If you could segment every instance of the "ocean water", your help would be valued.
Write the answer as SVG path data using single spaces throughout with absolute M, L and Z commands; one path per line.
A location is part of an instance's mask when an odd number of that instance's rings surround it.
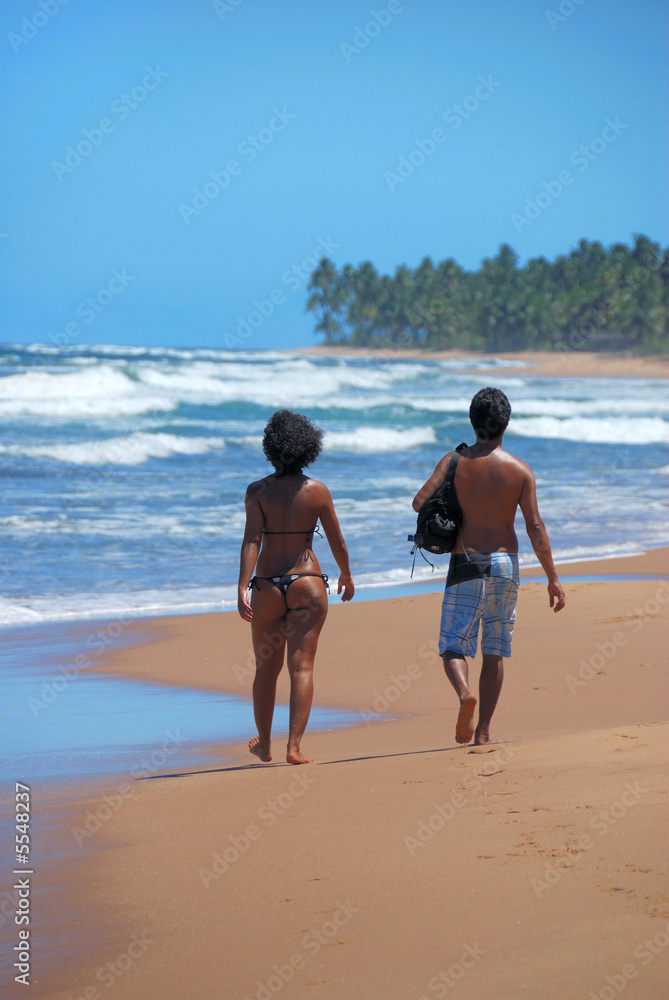
M 540 378 L 493 358 L 454 362 L 410 360 L 390 356 L 373 359 L 312 356 L 284 353 L 104 346 L 5 346 L 0 349 L 0 463 L 4 483 L 0 500 L 0 625 L 13 625 L 131 613 L 177 612 L 234 607 L 245 486 L 270 471 L 261 450 L 262 427 L 275 409 L 286 406 L 303 411 L 325 430 L 324 452 L 310 471 L 330 486 L 348 545 L 356 584 L 363 589 L 410 583 L 411 561 L 406 537 L 416 526 L 410 501 L 444 452 L 473 436 L 467 415 L 470 398 L 483 385 L 496 384 L 508 394 L 514 411 L 505 446 L 530 464 L 536 473 L 540 505 L 557 560 L 620 555 L 668 544 L 669 404 L 664 380 Z M 324 571 L 336 580 L 337 570 L 324 539 L 314 543 Z M 536 564 L 520 520 L 518 527 L 522 564 Z M 430 568 L 416 565 L 415 582 L 430 578 Z M 494 374 L 464 374 L 463 368 L 495 368 Z M 443 574 L 446 556 L 439 558 L 436 569 Z
M 24 783 L 60 782 L 113 774 L 131 775 L 136 781 L 194 768 L 221 767 L 230 762 L 211 750 L 211 746 L 246 741 L 255 731 L 252 707 L 247 698 L 251 684 L 248 678 L 235 696 L 146 682 L 91 672 L 89 668 L 73 669 L 83 648 L 91 651 L 86 663 L 93 667 L 99 659 L 88 640 L 89 636 L 108 636 L 107 649 L 120 647 L 138 639 L 137 635 L 110 635 L 107 620 L 89 622 L 75 634 L 70 623 L 51 622 L 33 626 L 5 627 L 0 633 L 0 704 L 2 708 L 0 763 L 0 784 L 7 790 L 16 779 Z M 357 723 L 361 715 L 322 708 L 315 705 L 310 718 L 311 730 L 332 730 Z M 273 731 L 277 761 L 288 730 L 288 705 L 276 704 Z

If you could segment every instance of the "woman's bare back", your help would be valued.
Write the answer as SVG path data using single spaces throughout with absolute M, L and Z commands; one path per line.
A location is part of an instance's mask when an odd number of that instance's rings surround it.
M 304 572 L 320 575 L 321 569 L 312 547 L 313 534 L 329 495 L 322 483 L 302 475 L 278 476 L 273 474 L 253 484 L 250 489 L 255 496 L 262 515 L 262 543 L 257 566 L 258 575 L 270 576 Z

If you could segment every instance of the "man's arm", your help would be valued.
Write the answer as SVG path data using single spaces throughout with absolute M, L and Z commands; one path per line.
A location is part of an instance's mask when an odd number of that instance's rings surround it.
M 522 489 L 519 504 L 525 520 L 526 530 L 534 551 L 548 579 L 548 591 L 550 599 L 550 605 L 556 612 L 565 607 L 565 596 L 553 562 L 551 547 L 545 525 L 539 513 L 536 494 L 536 486 L 534 476 L 528 466 L 525 479 Z
M 454 452 L 450 452 L 441 459 L 437 465 L 432 475 L 421 488 L 414 498 L 412 506 L 417 513 L 422 507 L 437 491 L 445 481 L 450 460 Z
M 323 489 L 325 493 L 325 502 L 320 514 L 320 519 L 334 558 L 340 571 L 337 594 L 341 594 L 343 589 L 342 601 L 349 601 L 353 598 L 355 589 L 350 572 L 348 550 L 337 517 L 329 490 L 323 485 Z
M 258 498 L 257 484 L 251 484 L 247 489 L 245 498 L 246 518 L 246 524 L 240 554 L 240 565 L 238 589 L 238 610 L 241 617 L 248 622 L 252 620 L 253 614 L 248 596 L 248 587 L 258 558 L 262 537 L 263 517 Z

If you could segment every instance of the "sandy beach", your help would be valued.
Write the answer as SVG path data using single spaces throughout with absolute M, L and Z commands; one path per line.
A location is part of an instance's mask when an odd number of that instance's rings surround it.
M 591 352 L 569 349 L 552 351 L 488 352 L 478 355 L 474 352 L 457 350 L 443 351 L 432 351 L 417 349 L 335 347 L 331 346 L 313 346 L 288 352 L 310 355 L 363 357 L 390 360 L 397 359 L 463 361 L 467 359 L 493 356 L 510 364 L 504 372 L 517 374 L 521 371 L 532 375 L 561 378 L 584 377 L 625 377 L 663 379 L 669 377 L 669 360 L 666 355 L 643 357 L 611 352 Z M 469 369 L 465 366 L 458 369 L 462 374 L 500 373 L 499 367 Z
M 39 897 L 38 920 L 58 925 L 76 944 L 42 967 L 36 957 L 30 995 L 57 1000 L 111 996 L 129 1000 L 316 998 L 526 998 L 615 997 L 664 998 L 669 960 L 669 888 L 666 877 L 666 784 L 662 780 L 667 734 L 666 631 L 669 582 L 653 579 L 566 583 L 568 607 L 557 617 L 549 609 L 545 586 L 529 582 L 521 590 L 514 647 L 493 728 L 499 749 L 479 755 L 454 743 L 455 700 L 436 652 L 440 594 L 332 606 L 317 658 L 315 686 L 318 704 L 362 713 L 357 727 L 305 735 L 304 747 L 316 763 L 295 768 L 283 763 L 281 739 L 275 742 L 273 763 L 261 766 L 242 745 L 217 747 L 220 764 L 180 774 L 166 762 L 151 780 L 109 780 L 64 802 L 45 803 L 62 856 L 49 870 L 50 890 Z M 250 632 L 236 614 L 228 613 L 150 620 L 151 640 L 114 653 L 101 669 L 128 677 L 249 696 Z M 562 577 L 587 572 L 668 575 L 666 549 L 643 556 L 561 568 Z M 288 681 L 281 675 L 279 698 L 285 701 Z M 132 626 L 145 638 L 147 620 Z M 12 983 L 11 996 L 25 995 Z

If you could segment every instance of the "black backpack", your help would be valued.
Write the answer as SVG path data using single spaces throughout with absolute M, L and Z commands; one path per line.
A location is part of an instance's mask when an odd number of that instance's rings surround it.
M 426 502 L 418 513 L 416 532 L 407 538 L 415 544 L 410 553 L 415 556 L 417 550 L 425 550 L 435 554 L 449 553 L 453 550 L 462 522 L 462 512 L 458 503 L 453 483 L 460 452 L 468 446 L 463 442 L 455 450 L 450 460 L 445 481 L 433 496 Z

